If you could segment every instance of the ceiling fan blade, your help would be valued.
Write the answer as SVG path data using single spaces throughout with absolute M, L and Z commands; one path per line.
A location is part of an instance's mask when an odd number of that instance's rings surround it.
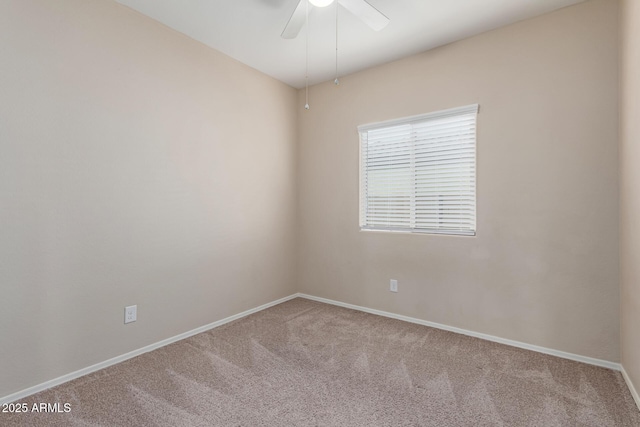
M 391 20 L 383 14 L 365 0 L 338 0 L 341 5 L 376 31 L 382 30 Z
M 307 0 L 300 0 L 297 5 L 290 18 L 281 35 L 282 38 L 288 39 L 292 39 L 296 38 L 301 29 L 304 25 L 306 21 L 306 4 Z M 310 8 L 313 6 L 309 4 L 308 7 Z

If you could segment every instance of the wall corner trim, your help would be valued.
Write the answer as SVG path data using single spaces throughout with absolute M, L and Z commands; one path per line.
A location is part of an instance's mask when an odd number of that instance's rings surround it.
M 127 360 L 140 355 L 215 328 L 255 313 L 298 297 L 300 295 L 296 293 L 228 317 L 194 329 L 121 355 L 70 373 L 34 386 L 0 398 L 0 405 L 12 402 L 81 377 Z
M 328 299 L 305 294 L 299 294 L 300 297 L 312 300 L 351 309 L 417 324 L 461 334 L 527 350 L 533 351 L 558 357 L 618 371 L 622 370 L 621 364 L 617 363 L 561 351 L 494 336 L 437 323 L 392 313 Z
M 621 372 L 624 379 L 636 404 L 639 410 L 640 410 L 640 395 L 631 380 L 623 366 L 621 368 Z

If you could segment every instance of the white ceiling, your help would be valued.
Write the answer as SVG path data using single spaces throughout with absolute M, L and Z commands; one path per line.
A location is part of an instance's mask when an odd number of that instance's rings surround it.
M 555 10 L 585 0 L 367 0 L 390 19 L 389 25 L 377 33 L 343 8 L 339 8 L 339 74 L 344 75 L 420 52 L 515 22 Z M 281 39 L 280 35 L 299 0 L 117 0 L 117 1 L 279 80 L 297 88 L 305 85 L 305 27 L 294 40 Z M 313 84 L 335 79 L 335 4 L 325 8 L 312 8 L 309 19 L 309 83 Z

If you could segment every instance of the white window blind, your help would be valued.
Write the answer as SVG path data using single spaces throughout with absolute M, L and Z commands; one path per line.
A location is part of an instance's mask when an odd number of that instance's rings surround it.
M 360 227 L 364 229 L 452 234 L 475 235 L 476 227 L 476 122 L 478 104 L 423 115 L 358 127 L 360 138 Z

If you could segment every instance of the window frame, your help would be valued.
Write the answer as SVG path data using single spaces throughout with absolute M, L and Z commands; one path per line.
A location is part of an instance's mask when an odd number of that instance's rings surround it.
M 462 236 L 477 236 L 477 131 L 479 108 L 479 103 L 464 106 L 396 119 L 362 125 L 358 126 L 359 148 L 359 190 L 358 194 L 359 208 L 359 225 L 360 231 L 371 232 L 386 232 L 406 234 L 428 234 Z M 416 193 L 415 188 L 411 195 L 409 222 L 411 227 L 387 227 L 379 225 L 365 225 L 366 206 L 364 186 L 365 174 L 365 168 L 363 156 L 363 133 L 373 130 L 378 130 L 407 124 L 411 125 L 446 118 L 474 114 L 473 158 L 472 162 L 464 163 L 473 165 L 473 211 L 472 230 L 462 230 L 438 228 L 415 228 L 415 221 L 416 217 L 415 210 L 415 201 Z M 412 146 L 411 151 L 415 149 L 415 141 L 412 136 L 411 140 Z M 412 168 L 411 175 L 415 180 L 415 168 Z M 412 159 L 411 166 L 416 165 Z

